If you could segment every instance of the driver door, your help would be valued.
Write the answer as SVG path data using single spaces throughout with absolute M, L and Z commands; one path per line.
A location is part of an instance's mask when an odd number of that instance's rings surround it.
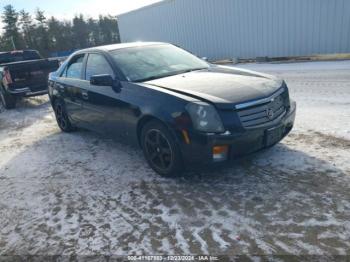
M 123 135 L 124 131 L 122 123 L 122 115 L 124 103 L 121 100 L 121 90 L 117 90 L 111 86 L 96 86 L 91 84 L 90 81 L 91 76 L 107 74 L 112 76 L 115 80 L 115 74 L 110 63 L 102 53 L 89 53 L 87 57 L 86 63 L 84 87 L 82 88 L 83 108 L 85 121 L 88 123 L 90 128 L 98 132 L 113 138 L 119 138 Z

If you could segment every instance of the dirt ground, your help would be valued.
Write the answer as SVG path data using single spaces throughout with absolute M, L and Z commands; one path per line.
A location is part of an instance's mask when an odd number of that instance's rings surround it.
M 269 254 L 350 255 L 350 62 L 316 62 L 308 63 L 273 65 L 255 64 L 241 66 L 278 75 L 286 79 L 291 95 L 298 103 L 296 127 L 285 140 L 273 148 L 243 159 L 238 160 L 229 167 L 214 171 L 198 172 L 176 179 L 166 179 L 158 176 L 147 166 L 141 151 L 82 130 L 71 134 L 61 133 L 56 124 L 53 113 L 46 96 L 22 100 L 16 110 L 0 112 L 0 255 L 21 255 L 25 254 L 48 255 L 72 255 L 187 254 L 235 255 L 244 254 L 258 255 Z

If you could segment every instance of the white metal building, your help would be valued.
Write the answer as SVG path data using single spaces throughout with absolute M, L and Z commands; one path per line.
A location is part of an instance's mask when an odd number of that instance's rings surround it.
M 122 42 L 141 41 L 158 41 L 169 42 L 180 46 L 200 56 L 205 56 L 211 59 L 220 59 L 236 57 L 243 58 L 296 56 L 317 54 L 340 53 L 350 53 L 350 0 L 164 0 L 164 1 L 139 9 L 118 16 L 120 33 Z

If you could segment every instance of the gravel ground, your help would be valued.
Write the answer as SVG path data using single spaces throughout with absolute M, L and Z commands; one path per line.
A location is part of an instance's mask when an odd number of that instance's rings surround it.
M 295 129 L 285 140 L 273 148 L 243 159 L 238 160 L 229 167 L 214 171 L 199 172 L 175 179 L 165 179 L 154 174 L 144 161 L 141 151 L 85 131 L 68 134 L 61 133 L 56 125 L 52 110 L 45 96 L 23 100 L 15 110 L 3 111 L 0 116 L 0 255 L 26 254 L 49 255 L 92 255 L 96 254 L 115 255 L 142 254 L 253 254 L 257 255 L 268 254 L 350 255 L 350 62 L 317 62 L 293 64 L 254 64 L 241 66 L 279 75 L 287 80 L 291 95 L 298 102 L 298 111 Z

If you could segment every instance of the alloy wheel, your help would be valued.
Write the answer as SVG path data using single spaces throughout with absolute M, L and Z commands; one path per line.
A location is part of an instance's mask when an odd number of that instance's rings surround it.
M 5 99 L 3 94 L 1 90 L 0 92 L 0 98 L 1 102 L 0 100 L 1 104 L 1 105 L 5 105 Z
M 5 99 L 1 91 L 0 92 L 0 112 L 4 111 L 5 107 Z
M 163 171 L 165 171 L 172 167 L 173 161 L 173 153 L 169 142 L 167 138 L 162 133 L 160 130 L 152 129 L 147 132 L 147 133 L 145 137 L 145 145 L 147 153 L 149 157 L 149 159 L 155 167 Z
M 67 127 L 67 116 L 61 104 L 57 104 L 55 112 L 56 113 L 56 117 L 58 124 L 59 125 L 61 129 L 65 130 Z

